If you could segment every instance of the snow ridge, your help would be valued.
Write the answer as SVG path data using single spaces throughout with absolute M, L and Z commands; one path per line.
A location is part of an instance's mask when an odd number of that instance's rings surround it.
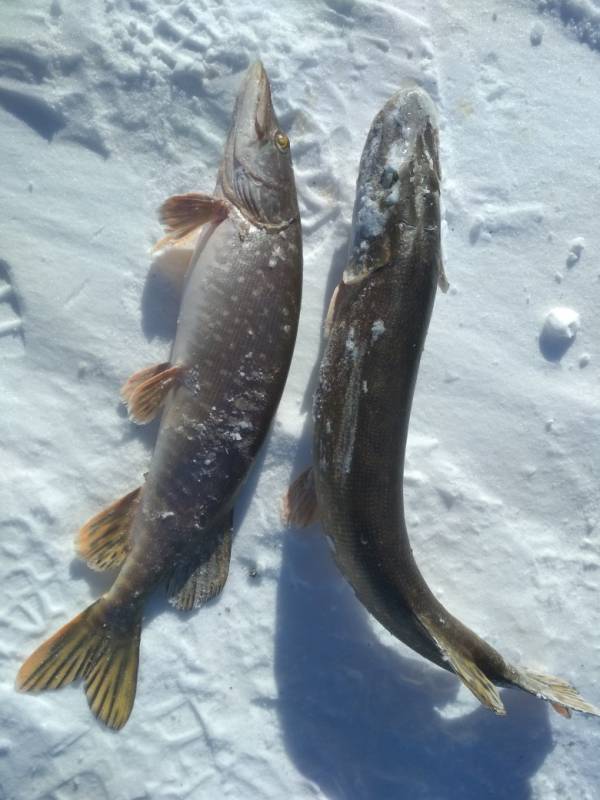
M 541 12 L 549 12 L 560 17 L 563 22 L 576 36 L 581 42 L 589 45 L 592 49 L 600 50 L 600 4 L 595 0 L 539 0 L 537 9 Z

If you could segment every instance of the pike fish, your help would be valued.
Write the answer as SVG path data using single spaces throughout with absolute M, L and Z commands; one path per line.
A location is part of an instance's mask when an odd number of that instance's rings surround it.
M 169 198 L 160 209 L 167 236 L 158 245 L 181 245 L 202 227 L 186 275 L 178 324 L 170 361 L 136 372 L 121 390 L 134 422 L 148 422 L 162 409 L 160 429 L 145 484 L 121 498 L 87 522 L 78 534 L 77 550 L 93 569 L 121 568 L 110 590 L 43 644 L 25 662 L 18 673 L 17 687 L 26 692 L 55 689 L 82 677 L 91 711 L 110 728 L 120 729 L 128 720 L 135 698 L 142 614 L 149 593 L 161 582 L 167 582 L 171 602 L 182 610 L 198 606 L 222 592 L 229 570 L 234 501 L 265 438 L 283 391 L 293 351 L 301 302 L 302 264 L 301 233 L 289 139 L 279 126 L 273 107 L 267 74 L 259 61 L 248 69 L 238 96 L 213 196 L 194 193 Z
M 558 712 L 568 717 L 570 709 L 600 715 L 600 710 L 584 701 L 566 681 L 509 664 L 498 652 L 448 612 L 429 589 L 418 567 L 410 547 L 404 513 L 403 476 L 408 424 L 417 374 L 437 286 L 446 291 L 447 283 L 442 266 L 440 238 L 440 172 L 435 108 L 426 92 L 417 86 L 405 86 L 392 97 L 373 121 L 361 158 L 347 268 L 333 296 L 326 322 L 327 339 L 314 406 L 314 465 L 292 484 L 283 502 L 283 516 L 288 522 L 303 527 L 319 518 L 332 546 L 335 561 L 363 605 L 391 633 L 426 659 L 456 674 L 484 706 L 501 715 L 506 712 L 496 686 L 518 687 L 552 703 Z

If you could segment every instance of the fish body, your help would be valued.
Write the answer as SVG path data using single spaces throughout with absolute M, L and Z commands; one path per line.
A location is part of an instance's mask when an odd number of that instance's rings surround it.
M 121 567 L 112 589 L 32 653 L 19 672 L 16 685 L 25 692 L 57 687 L 84 677 L 87 698 L 94 715 L 117 730 L 127 722 L 135 696 L 142 613 L 145 599 L 158 583 L 166 580 L 172 602 L 181 609 L 200 605 L 220 592 L 228 575 L 234 501 L 267 434 L 283 390 L 294 347 L 300 309 L 302 272 L 301 233 L 289 140 L 278 127 L 265 70 L 259 62 L 249 69 L 240 89 L 213 196 L 192 193 L 168 199 L 160 211 L 169 234 L 158 244 L 177 246 L 201 229 L 186 275 L 176 335 L 169 362 L 142 370 L 131 377 L 122 391 L 134 421 L 147 422 L 162 408 L 161 423 L 146 483 L 94 517 L 79 531 L 78 550 L 93 568 Z
M 442 267 L 440 237 L 440 172 L 435 108 L 426 92 L 417 86 L 407 86 L 393 96 L 374 120 L 361 158 L 347 267 L 332 300 L 327 321 L 327 339 L 314 406 L 314 462 L 312 474 L 303 474 L 291 488 L 283 507 L 288 520 L 309 523 L 317 514 L 329 539 L 337 565 L 366 609 L 396 637 L 436 665 L 455 672 L 482 703 L 500 715 L 505 709 L 495 686 L 518 686 L 551 701 L 562 713 L 567 707 L 598 714 L 564 681 L 513 667 L 498 652 L 450 614 L 431 592 L 417 565 L 408 538 L 403 505 L 403 470 L 409 418 L 418 369 L 438 285 L 444 290 L 448 287 Z
M 164 407 L 157 443 L 132 530 L 134 546 L 129 563 L 125 564 L 120 579 L 127 595 L 134 588 L 143 593 L 154 588 L 156 572 L 172 571 L 173 563 L 188 558 L 190 540 L 227 518 L 236 496 L 264 440 L 281 397 L 293 351 L 300 308 L 301 284 L 301 246 L 299 218 L 277 232 L 251 226 L 241 212 L 234 209 L 199 245 L 184 292 L 179 324 L 169 363 L 186 365 L 187 370 L 180 384 L 174 387 Z

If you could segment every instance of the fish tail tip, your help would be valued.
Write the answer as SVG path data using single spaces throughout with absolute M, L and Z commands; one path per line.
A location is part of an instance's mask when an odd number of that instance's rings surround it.
M 141 627 L 141 609 L 137 607 L 128 608 L 126 616 L 120 615 L 102 597 L 74 618 L 35 650 L 23 664 L 17 673 L 15 687 L 19 692 L 35 693 L 48 689 L 57 689 L 83 677 L 85 691 L 92 713 L 108 727 L 117 730 L 123 727 L 131 713 L 136 689 Z
M 86 643 L 88 636 L 89 620 L 94 604 L 63 626 L 52 636 L 44 642 L 27 658 L 18 671 L 16 679 L 16 688 L 22 692 L 37 692 L 47 689 L 54 689 L 71 682 L 82 675 L 87 661 Z
M 536 696 L 549 702 L 555 711 L 566 718 L 571 718 L 571 711 L 576 711 L 594 716 L 600 716 L 600 708 L 586 701 L 568 681 L 555 676 L 547 675 L 526 669 L 520 669 L 515 683 L 524 690 Z

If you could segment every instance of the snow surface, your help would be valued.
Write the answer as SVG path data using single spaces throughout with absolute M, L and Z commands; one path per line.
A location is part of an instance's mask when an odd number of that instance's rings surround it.
M 310 457 L 310 413 L 323 316 L 344 264 L 359 157 L 371 119 L 404 78 L 414 78 L 431 92 L 440 114 L 448 294 L 437 298 L 411 419 L 406 484 L 409 530 L 418 561 L 441 601 L 512 660 L 571 679 L 589 701 L 600 703 L 599 366 L 600 9 L 597 1 L 451 0 L 293 0 L 271 4 L 237 0 L 107 0 L 102 3 L 4 0 L 0 10 L 0 111 L 2 235 L 0 242 L 0 430 L 4 465 L 0 511 L 0 799 L 5 800 L 118 800 L 328 798 L 355 800 L 487 798 L 598 798 L 600 720 L 576 716 L 568 722 L 536 699 L 511 690 L 502 692 L 509 716 L 499 719 L 480 707 L 456 679 L 414 655 L 367 617 L 332 562 L 324 536 L 282 531 L 278 513 L 280 493 Z M 30 697 L 13 692 L 14 673 L 30 650 L 103 591 L 111 578 L 89 572 L 74 556 L 72 535 L 89 514 L 141 482 L 157 427 L 135 428 L 118 405 L 118 387 L 134 369 L 166 357 L 176 314 L 176 300 L 150 266 L 149 247 L 160 235 L 155 208 L 174 191 L 211 190 L 241 72 L 259 55 L 270 73 L 277 112 L 292 141 L 304 230 L 305 290 L 298 344 L 287 388 L 269 442 L 239 504 L 230 578 L 221 599 L 189 616 L 173 610 L 158 592 L 145 619 L 137 702 L 127 727 L 117 735 L 96 723 L 78 686 Z M 569 307 L 582 319 L 576 340 L 558 361 L 544 358 L 539 339 L 546 314 L 554 307 Z M 566 268 L 574 239 L 586 241 L 578 260 Z

